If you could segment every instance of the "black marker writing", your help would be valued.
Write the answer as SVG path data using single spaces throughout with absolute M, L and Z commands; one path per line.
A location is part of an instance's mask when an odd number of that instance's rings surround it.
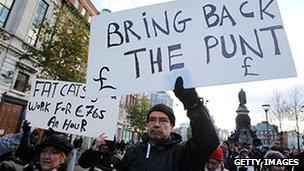
M 109 88 L 110 89 L 116 89 L 116 88 L 110 85 L 104 85 L 103 81 L 108 79 L 102 76 L 103 69 L 104 70 L 105 70 L 109 72 L 110 71 L 108 67 L 106 66 L 105 66 L 101 68 L 99 74 L 99 78 L 93 78 L 94 81 L 98 82 L 98 81 L 100 82 L 100 86 L 99 91 L 103 89 Z
M 256 76 L 260 75 L 255 73 L 250 73 L 248 70 L 249 67 L 250 69 L 251 65 L 248 65 L 247 62 L 248 59 L 253 60 L 251 57 L 247 57 L 245 58 L 244 59 L 244 65 L 242 65 L 242 68 L 246 69 L 245 70 L 244 76 L 251 75 Z

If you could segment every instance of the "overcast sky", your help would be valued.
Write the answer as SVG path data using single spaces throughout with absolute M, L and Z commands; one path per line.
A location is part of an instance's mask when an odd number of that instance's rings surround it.
M 238 93 L 242 87 L 245 91 L 247 96 L 247 106 L 250 111 L 251 123 L 253 125 L 265 119 L 265 113 L 261 106 L 263 103 L 269 103 L 270 97 L 275 90 L 280 91 L 286 91 L 297 85 L 304 87 L 304 62 L 303 57 L 304 53 L 303 48 L 304 33 L 303 35 L 304 25 L 303 21 L 304 13 L 304 0 L 278 0 L 280 10 L 282 15 L 283 21 L 297 70 L 298 74 L 297 78 L 262 81 L 247 83 L 197 88 L 199 95 L 208 100 L 207 106 L 214 120 L 217 127 L 231 131 L 235 128 L 235 123 L 236 111 L 239 103 L 238 98 Z M 110 9 L 113 12 L 129 9 L 142 6 L 154 4 L 163 2 L 167 2 L 167 0 L 91 0 L 100 12 L 104 8 Z M 176 113 L 177 121 L 177 125 L 184 122 L 188 122 L 188 120 L 181 104 L 174 97 L 174 109 Z M 294 129 L 293 123 L 284 122 L 283 127 L 286 129 Z M 303 133 L 304 128 L 302 125 L 301 129 Z

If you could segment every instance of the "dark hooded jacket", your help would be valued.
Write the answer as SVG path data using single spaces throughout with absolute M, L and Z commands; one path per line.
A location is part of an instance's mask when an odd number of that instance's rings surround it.
M 181 136 L 177 134 L 172 132 L 169 138 L 163 142 L 159 145 L 155 146 L 151 146 L 149 143 L 149 139 L 147 134 L 144 134 L 142 138 L 143 141 L 135 144 L 127 151 L 123 158 L 122 163 L 123 171 L 189 171 L 195 171 L 202 167 L 208 159 L 211 153 L 217 148 L 219 144 L 219 140 L 216 131 L 210 118 L 209 113 L 207 109 L 203 104 L 200 104 L 188 110 L 187 115 L 190 119 L 190 124 L 192 131 L 192 137 L 188 141 L 182 142 Z

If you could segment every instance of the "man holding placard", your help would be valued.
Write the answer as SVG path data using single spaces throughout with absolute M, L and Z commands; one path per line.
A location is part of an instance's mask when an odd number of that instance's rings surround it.
M 181 136 L 172 132 L 172 130 L 175 124 L 175 117 L 173 111 L 170 107 L 160 104 L 153 106 L 149 112 L 147 118 L 148 132 L 141 137 L 143 141 L 135 144 L 125 153 L 123 160 L 123 170 L 126 171 L 163 170 L 169 171 L 174 170 L 196 170 L 206 162 L 212 152 L 216 149 L 219 144 L 219 140 L 207 109 L 197 94 L 194 88 L 189 89 L 185 89 L 183 85 L 183 78 L 178 77 L 175 84 L 174 92 L 176 96 L 183 103 L 184 107 L 187 111 L 187 115 L 190 119 L 190 123 L 192 131 L 192 138 L 185 142 L 182 142 Z

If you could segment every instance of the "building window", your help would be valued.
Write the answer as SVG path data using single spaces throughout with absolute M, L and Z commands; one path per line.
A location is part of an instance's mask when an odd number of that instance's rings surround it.
M 79 9 L 80 5 L 80 1 L 79 0 L 75 0 L 74 6 L 78 9 Z
M 24 73 L 19 71 L 15 82 L 13 88 L 14 89 L 21 92 L 25 92 L 27 90 L 29 79 L 30 79 L 30 75 Z
M 3 27 L 4 27 L 5 24 L 11 9 L 12 5 L 14 1 L 15 0 L 0 0 L 0 26 Z
M 31 25 L 28 32 L 27 38 L 27 42 L 32 45 L 35 45 L 37 41 L 39 30 L 39 25 L 43 22 L 43 18 L 44 19 L 49 5 L 44 1 L 42 0 L 39 3 L 38 7 L 35 14 Z
M 84 16 L 86 16 L 87 12 L 88 11 L 84 8 L 82 8 L 81 14 Z
M 90 24 L 92 16 L 90 14 L 88 17 L 88 21 Z

